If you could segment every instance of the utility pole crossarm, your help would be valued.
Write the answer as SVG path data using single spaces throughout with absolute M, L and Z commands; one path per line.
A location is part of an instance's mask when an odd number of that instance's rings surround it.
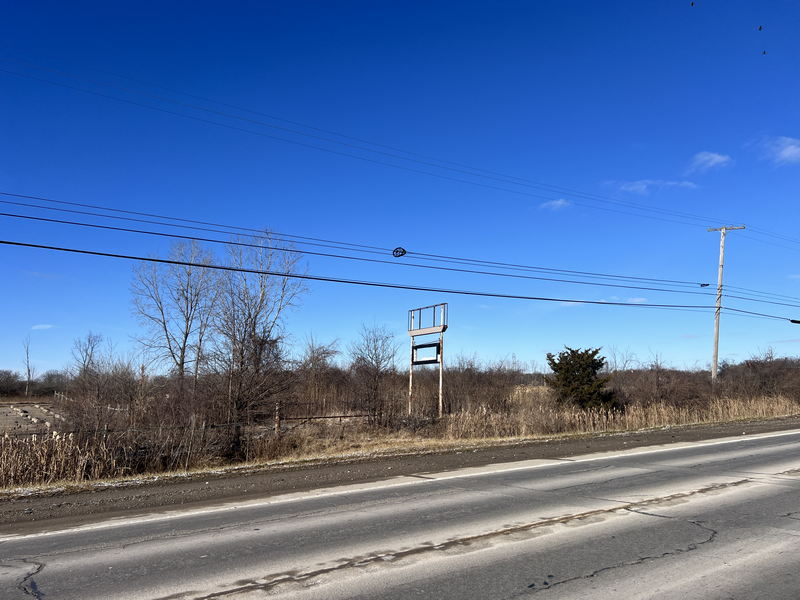
M 746 225 L 742 225 L 738 226 L 725 226 L 717 228 L 708 228 L 708 232 L 725 231 L 738 230 L 742 230 L 746 229 Z

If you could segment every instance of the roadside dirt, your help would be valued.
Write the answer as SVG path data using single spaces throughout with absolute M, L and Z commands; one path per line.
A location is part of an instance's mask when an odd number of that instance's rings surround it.
M 19 534 L 74 526 L 107 518 L 153 513 L 176 508 L 194 508 L 346 484 L 367 482 L 403 475 L 421 474 L 523 460 L 565 458 L 588 453 L 620 450 L 676 442 L 685 442 L 800 428 L 800 416 L 771 420 L 684 427 L 594 436 L 532 441 L 479 449 L 447 451 L 437 453 L 335 460 L 313 465 L 284 465 L 235 473 L 197 474 L 182 478 L 115 487 L 7 498 L 0 500 L 0 534 Z

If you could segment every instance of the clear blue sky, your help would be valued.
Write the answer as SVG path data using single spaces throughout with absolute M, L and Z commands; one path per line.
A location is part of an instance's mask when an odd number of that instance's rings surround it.
M 800 116 L 798 112 L 800 4 L 790 1 L 699 0 L 666 2 L 566 0 L 557 2 L 477 2 L 7 3 L 0 27 L 0 68 L 26 77 L 0 72 L 0 190 L 209 220 L 387 247 L 561 268 L 714 283 L 719 237 L 705 227 L 741 223 L 795 239 L 791 241 L 746 230 L 729 234 L 726 284 L 800 297 L 800 204 Z M 287 323 L 294 340 L 350 341 L 362 323 L 388 325 L 404 344 L 406 309 L 441 301 L 450 301 L 449 352 L 543 363 L 545 353 L 563 347 L 602 346 L 649 360 L 656 356 L 675 366 L 705 367 L 711 358 L 712 314 L 452 296 L 315 283 Z M 40 371 L 65 365 L 73 339 L 91 330 L 112 339 L 122 353 L 135 351 L 136 324 L 130 305 L 130 263 L 0 246 L 3 292 L 0 296 L 0 368 L 22 368 L 22 340 L 30 334 L 34 362 Z M 413 152 L 648 207 L 712 217 L 686 224 L 591 208 L 574 194 L 505 184 L 365 152 L 169 103 L 154 94 L 292 128 L 297 127 L 175 93 L 195 95 Z M 712 304 L 710 297 L 527 281 L 309 258 L 304 268 L 316 274 L 527 295 L 653 303 Z M 166 243 L 139 236 L 102 233 L 0 217 L 2 239 L 142 254 L 165 253 Z M 800 325 L 726 315 L 722 327 L 721 358 L 740 360 L 771 347 L 780 355 L 798 355 Z M 482 184 L 463 183 L 344 156 L 138 106 L 134 102 Z M 730 300 L 729 306 L 798 318 L 800 309 Z M 32 76 L 128 100 L 124 102 L 37 80 Z M 0 205 L 0 210 L 45 215 L 44 211 Z

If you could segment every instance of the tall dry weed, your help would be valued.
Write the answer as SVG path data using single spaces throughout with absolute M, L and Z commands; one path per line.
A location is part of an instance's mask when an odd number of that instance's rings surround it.
M 713 398 L 704 405 L 676 406 L 664 402 L 629 405 L 625 411 L 592 409 L 584 410 L 558 405 L 541 390 L 521 391 L 515 399 L 514 409 L 503 414 L 484 410 L 463 411 L 446 417 L 441 431 L 444 436 L 452 439 L 509 437 L 610 432 L 707 423 L 762 419 L 797 415 L 800 411 L 799 402 L 783 396 L 730 398 Z

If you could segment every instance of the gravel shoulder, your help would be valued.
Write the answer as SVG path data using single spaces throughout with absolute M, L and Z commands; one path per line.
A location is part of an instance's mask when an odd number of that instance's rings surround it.
M 346 484 L 369 482 L 396 476 L 421 474 L 523 460 L 567 458 L 587 453 L 612 451 L 677 442 L 687 442 L 800 428 L 800 416 L 768 420 L 679 427 L 591 436 L 553 438 L 487 447 L 409 454 L 328 460 L 311 464 L 295 463 L 251 469 L 192 474 L 188 476 L 143 481 L 138 483 L 104 487 L 93 486 L 77 490 L 45 489 L 33 494 L 10 496 L 0 499 L 0 534 L 22 534 L 75 526 L 104 519 L 154 513 L 181 508 L 199 508 L 227 502 L 241 501 Z

